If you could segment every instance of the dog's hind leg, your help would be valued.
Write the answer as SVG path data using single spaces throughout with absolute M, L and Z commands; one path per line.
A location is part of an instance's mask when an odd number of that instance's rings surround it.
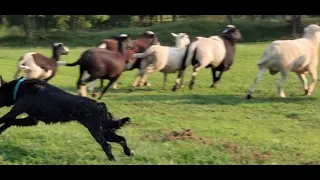
M 88 122 L 84 121 L 82 121 L 82 123 L 89 131 L 94 138 L 101 146 L 107 156 L 110 161 L 116 161 L 111 151 L 111 147 L 112 148 L 110 144 L 108 144 L 103 135 L 103 131 L 102 126 L 100 123 L 100 121 L 98 117 L 97 119 L 93 119 Z
M 12 126 L 35 126 L 37 125 L 39 121 L 33 117 L 29 116 L 28 117 L 20 119 L 15 119 L 6 123 L 2 126 L 0 128 L 0 134 L 1 134 L 7 129 Z
M 123 148 L 124 153 L 128 156 L 133 156 L 133 153 L 128 146 L 127 143 L 126 139 L 122 136 L 117 135 L 114 131 L 109 128 L 107 129 L 105 129 L 104 136 L 105 139 L 110 142 L 115 142 L 121 145 Z

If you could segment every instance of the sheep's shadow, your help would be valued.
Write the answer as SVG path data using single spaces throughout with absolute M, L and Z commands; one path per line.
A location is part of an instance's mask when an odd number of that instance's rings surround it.
M 117 98 L 119 99 L 117 100 L 130 102 L 141 101 L 153 101 L 157 102 L 166 101 L 176 101 L 177 103 L 188 104 L 205 104 L 228 105 L 250 104 L 255 103 L 293 103 L 307 101 L 312 101 L 317 98 L 311 97 L 302 96 L 282 98 L 278 97 L 254 97 L 251 99 L 246 99 L 246 95 L 242 96 L 238 95 L 198 95 L 196 94 L 178 95 L 172 94 L 174 95 L 167 94 L 151 95 L 145 94 L 143 95 L 135 95 Z
M 107 92 L 106 91 L 105 95 L 117 93 L 131 93 L 130 88 L 131 87 L 120 87 L 117 89 L 109 88 Z M 67 91 L 74 94 L 77 94 L 78 92 L 75 86 L 64 86 L 59 88 L 63 89 L 61 90 Z M 140 88 L 142 89 L 137 89 L 133 91 L 136 92 L 143 91 L 145 92 L 149 92 L 154 91 L 153 89 L 149 88 Z M 95 90 L 99 90 L 98 86 L 96 89 L 95 87 Z

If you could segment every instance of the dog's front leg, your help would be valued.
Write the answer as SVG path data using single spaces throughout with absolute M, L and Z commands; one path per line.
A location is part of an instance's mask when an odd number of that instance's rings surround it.
M 29 116 L 28 117 L 20 119 L 15 119 L 11 121 L 7 122 L 2 126 L 0 128 L 0 134 L 1 134 L 7 129 L 11 126 L 35 126 L 37 125 L 39 121 L 33 117 Z
M 3 123 L 9 122 L 9 121 L 14 119 L 19 115 L 23 113 L 23 109 L 20 107 L 22 106 L 17 103 L 9 112 L 2 117 L 0 119 L 0 124 Z

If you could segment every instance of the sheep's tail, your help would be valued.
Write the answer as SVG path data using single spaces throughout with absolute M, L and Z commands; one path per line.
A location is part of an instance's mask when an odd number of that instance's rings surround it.
M 195 44 L 194 46 L 192 42 L 187 48 L 187 49 L 183 58 L 181 66 L 181 69 L 185 69 L 187 66 L 187 65 L 191 63 L 192 59 L 194 59 L 196 54 L 196 50 L 197 46 Z
M 142 53 L 137 53 L 132 56 L 134 58 L 136 58 L 141 59 L 153 54 L 154 52 L 154 46 L 155 45 L 151 46 L 144 52 Z
M 73 63 L 68 63 L 64 61 L 57 61 L 58 66 L 59 65 L 68 66 L 72 67 L 73 66 L 79 65 L 79 60 Z
M 271 44 L 266 50 L 263 55 L 259 62 L 258 61 L 257 65 L 262 65 L 269 61 L 271 59 L 276 57 L 278 53 L 278 48 L 275 44 Z

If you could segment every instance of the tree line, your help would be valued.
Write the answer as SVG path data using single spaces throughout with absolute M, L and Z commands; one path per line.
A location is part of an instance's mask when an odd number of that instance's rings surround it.
M 32 39 L 34 35 L 34 31 L 38 30 L 42 30 L 47 31 L 54 29 L 62 31 L 70 31 L 75 32 L 79 30 L 110 29 L 112 28 L 129 27 L 149 26 L 155 23 L 161 23 L 169 21 L 177 21 L 177 20 L 195 17 L 200 15 L 0 15 L 0 26 L 22 26 L 25 34 L 25 38 Z M 283 18 L 285 23 L 288 23 L 292 25 L 292 32 L 295 36 L 300 31 L 301 27 L 301 15 L 279 15 L 278 14 L 279 18 Z M 253 21 L 257 19 L 266 19 L 271 17 L 275 15 L 245 15 L 241 16 Z M 224 15 L 227 21 L 232 25 L 234 18 L 237 18 L 241 15 Z

